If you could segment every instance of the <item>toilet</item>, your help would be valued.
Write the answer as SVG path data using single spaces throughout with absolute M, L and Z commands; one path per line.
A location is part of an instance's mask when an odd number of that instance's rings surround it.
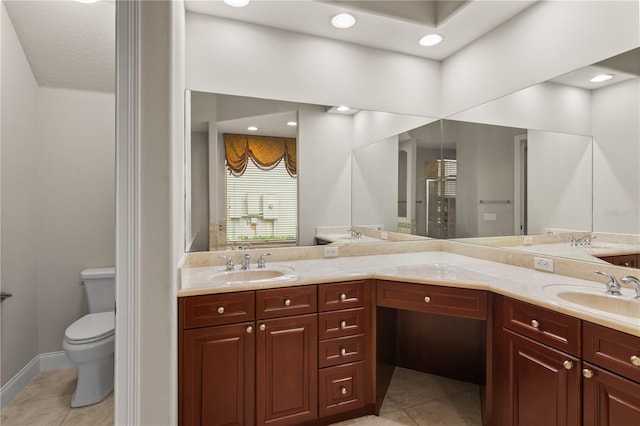
M 86 269 L 80 272 L 88 302 L 89 313 L 71 324 L 65 331 L 63 343 L 63 348 L 67 356 L 77 367 L 78 374 L 77 385 L 71 401 L 71 407 L 82 407 L 100 402 L 113 390 L 114 380 L 114 348 L 115 334 L 114 330 L 115 320 L 115 268 L 100 268 L 96 269 Z

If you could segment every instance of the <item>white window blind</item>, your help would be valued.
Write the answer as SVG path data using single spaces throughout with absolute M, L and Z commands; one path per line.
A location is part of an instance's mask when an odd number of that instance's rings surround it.
M 282 161 L 272 170 L 266 171 L 258 169 L 253 162 L 249 161 L 245 173 L 239 177 L 226 174 L 227 242 L 258 241 L 295 241 L 297 237 L 297 179 L 290 176 Z

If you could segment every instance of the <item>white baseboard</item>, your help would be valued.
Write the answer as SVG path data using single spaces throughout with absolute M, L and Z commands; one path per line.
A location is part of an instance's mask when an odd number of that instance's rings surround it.
M 67 357 L 63 351 L 40 354 L 34 358 L 3 386 L 0 390 L 0 410 L 3 410 L 17 395 L 39 372 L 56 369 L 75 368 L 73 364 Z

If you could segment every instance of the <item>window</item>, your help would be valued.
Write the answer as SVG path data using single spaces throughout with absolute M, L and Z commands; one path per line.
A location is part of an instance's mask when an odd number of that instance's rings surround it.
M 284 158 L 269 170 L 257 167 L 252 156 L 246 160 L 246 167 L 240 175 L 229 172 L 226 175 L 227 240 L 228 243 L 295 243 L 297 239 L 297 177 L 291 174 L 291 162 L 288 171 Z M 229 171 L 228 161 L 226 165 Z

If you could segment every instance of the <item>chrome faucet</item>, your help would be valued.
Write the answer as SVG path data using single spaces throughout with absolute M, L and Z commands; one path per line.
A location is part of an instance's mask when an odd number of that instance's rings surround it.
M 272 254 L 270 253 L 265 253 L 261 255 L 260 256 L 258 260 L 257 265 L 258 269 L 265 268 L 266 265 L 265 260 L 265 256 L 269 256 Z
M 640 280 L 637 278 L 633 276 L 623 276 L 620 281 L 626 284 L 632 284 L 635 290 L 636 294 L 635 299 L 640 300 Z
M 250 254 L 246 253 L 243 256 L 241 264 L 241 268 L 242 270 L 246 270 L 250 269 Z
M 357 231 L 352 228 L 349 228 L 348 231 L 349 232 L 351 233 L 351 238 L 356 239 L 360 239 L 361 237 L 361 233 Z
M 618 282 L 615 277 L 607 273 L 599 271 L 595 271 L 595 275 L 596 274 L 602 275 L 609 278 L 609 280 L 606 284 L 606 294 L 618 296 L 620 296 L 622 287 L 621 286 Z
M 233 271 L 235 266 L 235 265 L 232 259 L 228 256 L 222 256 L 222 255 L 218 257 L 222 259 L 226 259 L 226 271 Z
M 591 240 L 592 238 L 596 238 L 596 236 L 592 234 L 588 234 L 580 238 L 576 238 L 572 237 L 571 241 L 571 245 L 574 246 L 580 246 L 591 245 Z

